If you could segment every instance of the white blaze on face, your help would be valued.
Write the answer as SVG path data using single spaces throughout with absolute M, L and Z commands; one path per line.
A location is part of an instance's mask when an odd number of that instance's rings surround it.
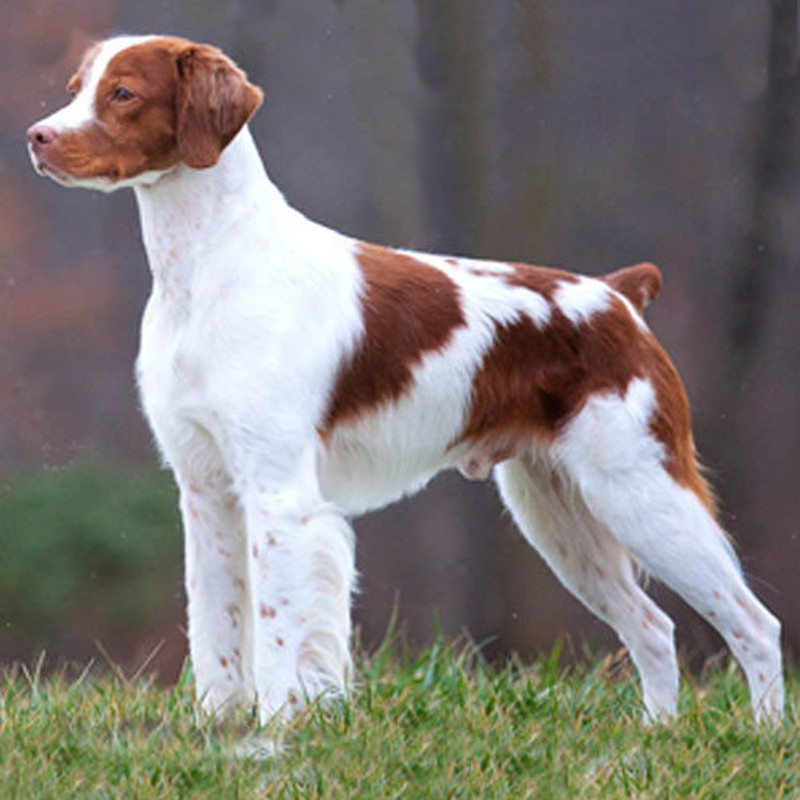
M 149 36 L 121 36 L 105 41 L 100 45 L 96 54 L 83 76 L 81 88 L 75 98 L 68 104 L 38 123 L 53 128 L 57 133 L 82 127 L 95 119 L 95 102 L 98 85 L 108 66 L 114 57 L 127 48 L 144 42 L 155 37 Z

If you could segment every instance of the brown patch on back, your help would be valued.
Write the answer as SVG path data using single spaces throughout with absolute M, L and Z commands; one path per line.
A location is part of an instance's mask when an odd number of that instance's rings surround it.
M 354 354 L 340 370 L 322 428 L 323 436 L 339 422 L 400 398 L 413 382 L 413 370 L 427 354 L 444 348 L 449 342 L 454 331 L 465 324 L 458 286 L 444 273 L 409 256 L 389 249 L 360 243 L 356 256 L 364 278 L 361 301 L 364 321 L 364 335 Z
M 534 266 L 522 263 L 513 263 L 509 265 L 514 269 L 511 273 L 499 275 L 498 277 L 510 285 L 529 289 L 543 296 L 548 302 L 553 303 L 555 293 L 561 283 L 573 284 L 579 282 L 579 277 L 572 273 L 563 270 Z
M 619 300 L 613 300 L 610 310 L 596 314 L 589 325 L 574 325 L 556 305 L 551 305 L 551 318 L 546 328 L 542 329 L 527 317 L 509 325 L 498 324 L 494 344 L 486 354 L 474 381 L 471 413 L 460 441 L 481 441 L 502 436 L 510 430 L 538 438 L 551 439 L 582 406 L 591 393 L 603 391 L 623 392 L 643 359 L 642 338 L 635 323 Z M 550 300 L 562 278 L 558 275 L 548 275 L 547 269 L 523 274 L 527 284 Z

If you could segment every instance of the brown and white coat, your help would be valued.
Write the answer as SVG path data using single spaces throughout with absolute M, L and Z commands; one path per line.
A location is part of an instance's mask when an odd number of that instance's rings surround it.
M 350 598 L 355 576 L 352 533 L 346 516 L 384 505 L 422 486 L 439 471 L 454 467 L 472 479 L 493 477 L 519 528 L 568 588 L 617 631 L 640 672 L 647 715 L 653 718 L 675 714 L 679 681 L 671 621 L 637 585 L 635 564 L 667 583 L 719 630 L 746 671 L 757 716 L 779 718 L 783 704 L 779 625 L 747 587 L 696 464 L 686 396 L 676 372 L 644 321 L 641 311 L 661 286 L 658 269 L 643 263 L 596 279 L 527 265 L 404 252 L 359 242 L 310 221 L 288 206 L 268 177 L 246 124 L 261 101 L 261 92 L 217 49 L 169 37 L 120 37 L 91 49 L 70 85 L 75 100 L 28 131 L 35 168 L 67 185 L 110 190 L 130 185 L 136 194 L 154 287 L 143 320 L 137 371 L 142 402 L 160 448 L 180 487 L 185 534 L 190 645 L 200 703 L 214 713 L 256 700 L 263 721 L 327 690 L 344 688 L 349 670 Z

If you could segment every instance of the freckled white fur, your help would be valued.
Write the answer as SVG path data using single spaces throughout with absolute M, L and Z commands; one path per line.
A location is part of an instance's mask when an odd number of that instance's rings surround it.
M 457 329 L 444 349 L 426 354 L 413 370 L 413 384 L 400 399 L 337 426 L 324 441 L 318 432 L 339 370 L 365 334 L 359 296 L 364 284 L 352 240 L 310 221 L 288 206 L 268 177 L 246 126 L 209 170 L 181 166 L 133 182 L 154 286 L 143 317 L 137 372 L 142 403 L 164 459 L 177 475 L 184 523 L 190 645 L 201 706 L 219 715 L 237 704 L 256 701 L 261 719 L 289 714 L 309 696 L 344 690 L 349 673 L 350 597 L 355 581 L 353 533 L 344 515 L 380 506 L 418 488 L 440 469 L 457 467 L 470 477 L 486 476 L 497 454 L 453 445 L 469 413 L 473 379 L 494 341 L 496 323 L 512 324 L 526 317 L 545 332 L 553 310 L 544 297 L 501 280 L 511 267 L 498 263 L 412 254 L 448 275 L 459 287 L 466 325 Z M 639 669 L 649 718 L 675 714 L 678 680 L 671 621 L 635 583 L 636 561 L 679 593 L 721 631 L 747 674 L 757 715 L 777 720 L 784 705 L 778 623 L 746 587 L 734 556 L 717 525 L 695 495 L 675 483 L 664 466 L 665 452 L 648 428 L 658 401 L 650 381 L 636 378 L 623 394 L 593 395 L 552 444 L 510 441 L 511 457 L 494 470 L 501 495 L 522 531 L 569 589 L 617 631 Z M 560 284 L 554 302 L 576 326 L 609 307 L 613 291 L 598 280 Z M 80 126 L 92 112 L 88 97 L 110 59 L 123 48 L 142 39 L 115 39 L 105 43 L 76 102 L 47 119 L 51 125 Z

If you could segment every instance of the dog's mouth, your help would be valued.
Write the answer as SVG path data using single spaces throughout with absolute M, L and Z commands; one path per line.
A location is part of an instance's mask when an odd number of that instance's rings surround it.
M 111 169 L 104 173 L 88 178 L 81 178 L 76 176 L 56 167 L 49 161 L 38 154 L 30 150 L 30 155 L 33 167 L 38 175 L 49 178 L 66 187 L 73 187 L 80 186 L 87 182 L 107 183 L 111 185 L 120 178 L 117 170 Z
M 41 156 L 35 153 L 29 147 L 30 156 L 34 170 L 41 176 L 48 177 L 64 185 L 69 185 L 75 181 L 74 177 L 63 171 L 58 169 Z
M 77 179 L 66 173 L 55 169 L 45 164 L 38 169 L 39 174 L 50 178 L 62 185 L 66 187 L 73 187 L 78 183 Z

